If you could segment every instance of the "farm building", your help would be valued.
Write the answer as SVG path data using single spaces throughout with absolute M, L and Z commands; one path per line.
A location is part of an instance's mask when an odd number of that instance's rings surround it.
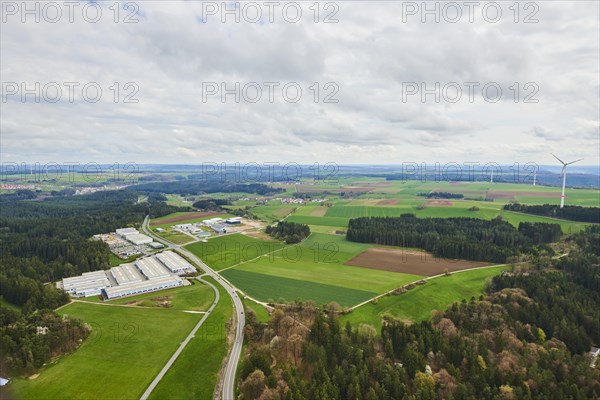
M 75 277 L 65 278 L 62 281 L 62 289 L 73 296 L 82 297 L 97 295 L 101 294 L 102 290 L 111 286 L 111 284 L 106 274 L 106 272 L 101 270 L 102 271 L 87 272 Z
M 227 219 L 225 222 L 229 224 L 240 224 L 242 219 L 241 217 L 234 217 Z
M 126 237 L 127 240 L 136 245 L 148 244 L 152 242 L 154 240 L 153 239 L 146 235 L 142 234 L 128 234 Z
M 161 277 L 137 282 L 133 282 L 113 287 L 108 287 L 103 291 L 108 300 L 130 296 L 140 294 L 171 288 L 182 286 L 184 285 L 183 279 L 174 275 L 168 275 Z
M 156 258 L 168 269 L 173 273 L 178 274 L 183 274 L 195 271 L 195 268 L 183 258 L 179 255 L 171 251 L 166 251 L 157 255 Z
M 125 237 L 129 235 L 135 234 L 139 234 L 139 232 L 137 229 L 133 228 L 119 228 L 121 229 L 116 229 L 116 234 L 120 236 Z

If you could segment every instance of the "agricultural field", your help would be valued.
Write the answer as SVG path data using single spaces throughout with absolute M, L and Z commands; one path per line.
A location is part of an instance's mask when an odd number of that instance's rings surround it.
M 204 242 L 196 242 L 185 247 L 206 263 L 210 267 L 215 270 L 219 271 L 237 264 L 254 259 L 264 254 L 271 252 L 283 247 L 283 243 L 273 240 L 262 240 L 242 234 L 232 234 L 212 238 Z
M 485 282 L 511 267 L 505 266 L 495 266 L 490 268 L 471 270 L 457 273 L 432 279 L 422 286 L 418 286 L 401 295 L 390 295 L 379 298 L 376 304 L 368 303 L 353 310 L 350 314 L 344 315 L 341 319 L 342 324 L 348 321 L 354 324 L 364 323 L 374 326 L 379 331 L 384 317 L 415 323 L 428 319 L 431 315 L 431 310 L 444 310 L 455 301 L 468 300 L 472 297 L 477 297 L 484 293 Z
M 209 282 L 216 286 L 220 294 L 220 301 L 195 335 L 151 394 L 149 399 L 209 399 L 213 397 L 218 375 L 227 352 L 227 331 L 226 326 L 232 315 L 233 307 L 231 300 L 224 288 L 219 285 L 211 278 L 204 278 Z
M 188 223 L 196 223 L 207 219 L 219 217 L 220 218 L 229 218 L 233 216 L 229 214 L 217 212 L 177 212 L 158 218 L 150 220 L 150 227 L 153 229 L 160 228 L 167 229 L 174 225 Z
M 269 222 L 273 221 L 280 220 L 288 215 L 294 211 L 294 209 L 298 207 L 298 205 L 292 204 L 281 204 L 279 201 L 279 205 L 275 205 L 259 206 L 253 208 L 251 212 L 261 219 Z
M 11 384 L 11 388 L 16 398 L 31 399 L 67 398 L 86 399 L 97 399 L 99 392 L 107 399 L 138 399 L 149 384 L 202 315 L 160 308 L 150 309 L 135 307 L 112 307 L 98 304 L 75 302 L 60 309 L 59 313 L 79 318 L 92 326 L 93 332 L 80 348 L 73 353 L 65 356 L 44 368 L 35 379 L 16 379 Z
M 370 247 L 370 245 L 345 241 L 345 236 L 314 233 L 301 244 L 287 246 L 273 253 L 261 257 L 248 263 L 244 263 L 222 272 L 223 276 L 251 296 L 263 301 L 283 299 L 290 301 L 297 299 L 314 300 L 321 304 L 335 301 L 344 306 L 351 306 L 383 292 L 422 278 L 418 275 L 398 273 L 344 265 L 344 263 Z
M 349 219 L 368 216 L 391 217 L 398 216 L 403 213 L 413 213 L 418 217 L 438 217 L 442 218 L 459 217 L 473 217 L 490 220 L 500 215 L 508 222 L 516 226 L 523 221 L 559 223 L 564 233 L 574 233 L 579 231 L 587 224 L 502 210 L 503 205 L 514 199 L 535 199 L 534 204 L 557 203 L 556 195 L 560 196 L 560 188 L 507 184 L 494 184 L 478 182 L 472 183 L 456 183 L 440 182 L 436 183 L 404 182 L 392 181 L 400 187 L 395 195 L 371 192 L 362 194 L 356 198 L 349 200 L 331 200 L 333 206 L 326 209 L 324 214 L 315 206 L 302 206 L 286 220 L 321 227 L 347 227 Z M 569 189 L 566 198 L 576 205 L 600 206 L 600 190 Z M 428 199 L 417 194 L 433 192 L 431 191 L 445 191 L 464 194 L 465 199 Z M 492 201 L 484 201 L 490 193 L 497 198 Z M 469 209 L 473 207 L 478 207 L 477 212 Z M 523 198 L 523 194 L 529 194 Z

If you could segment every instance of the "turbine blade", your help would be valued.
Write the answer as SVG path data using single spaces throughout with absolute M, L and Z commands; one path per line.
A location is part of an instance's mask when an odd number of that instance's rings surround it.
M 554 156 L 552 157 L 554 157 L 560 162 L 564 165 L 565 163 L 555 155 L 553 154 L 552 153 L 550 154 Z
M 565 164 L 565 165 L 569 165 L 577 162 L 582 160 L 584 159 L 577 159 L 579 160 L 572 161 Z

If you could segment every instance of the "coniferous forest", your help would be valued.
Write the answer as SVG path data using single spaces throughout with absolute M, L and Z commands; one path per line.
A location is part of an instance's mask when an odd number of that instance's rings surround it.
M 587 207 L 567 205 L 561 208 L 557 205 L 546 204 L 542 205 L 526 205 L 518 203 L 512 203 L 510 204 L 506 204 L 503 208 L 506 210 L 544 216 L 559 218 L 581 222 L 600 223 L 600 207 Z
M 431 252 L 438 257 L 505 263 L 509 257 L 531 250 L 534 245 L 553 241 L 560 237 L 561 232 L 559 224 L 535 223 L 522 224 L 518 229 L 499 218 L 489 221 L 473 218 L 437 218 L 391 217 L 364 217 L 350 220 L 347 233 L 347 240 L 358 242 L 407 247 L 417 247 Z
M 553 260 L 553 265 L 542 271 L 510 272 L 493 279 L 485 296 L 456 302 L 445 311 L 434 311 L 430 320 L 418 323 L 388 322 L 378 333 L 372 326 L 341 324 L 334 307 L 317 308 L 312 304 L 297 304 L 274 313 L 269 324 L 259 324 L 250 312 L 247 330 L 248 351 L 241 367 L 239 390 L 242 399 L 443 399 L 597 399 L 600 395 L 600 369 L 591 367 L 587 353 L 591 345 L 600 341 L 599 245 L 600 228 L 596 226 L 573 237 L 570 243 L 578 243 L 568 256 Z M 308 329 L 297 320 L 311 321 Z

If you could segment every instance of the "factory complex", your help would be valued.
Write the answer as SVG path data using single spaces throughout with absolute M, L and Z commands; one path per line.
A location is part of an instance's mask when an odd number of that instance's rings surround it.
M 187 285 L 187 281 L 179 276 L 195 271 L 194 267 L 182 257 L 169 250 L 152 256 L 139 259 L 134 262 L 122 264 L 105 271 L 86 272 L 79 276 L 64 279 L 56 285 L 73 296 L 82 297 L 101 295 L 108 300 L 161 290 L 176 287 Z

